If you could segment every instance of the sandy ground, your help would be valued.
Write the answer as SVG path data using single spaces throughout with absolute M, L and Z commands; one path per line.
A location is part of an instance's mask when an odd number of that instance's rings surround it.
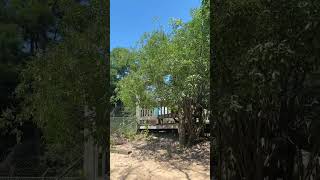
M 111 180 L 172 180 L 209 180 L 209 142 L 203 142 L 196 145 L 189 149 L 179 149 L 177 139 L 170 137 L 163 137 L 163 135 L 154 135 L 148 140 L 139 140 L 115 146 L 112 148 L 132 151 L 132 153 L 128 155 L 116 153 L 111 153 L 110 156 Z

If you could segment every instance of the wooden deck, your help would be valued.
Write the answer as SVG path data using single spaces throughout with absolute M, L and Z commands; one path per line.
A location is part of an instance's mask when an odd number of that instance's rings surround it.
M 163 124 L 159 125 L 160 124 L 156 125 L 139 125 L 139 129 L 141 130 L 145 129 L 156 130 L 156 129 L 163 130 L 178 129 L 178 124 Z

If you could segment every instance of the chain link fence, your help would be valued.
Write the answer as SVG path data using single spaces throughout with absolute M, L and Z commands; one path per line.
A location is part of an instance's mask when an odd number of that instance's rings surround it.
M 127 140 L 128 139 L 133 139 L 137 132 L 137 124 L 136 117 L 111 117 L 110 120 L 110 144 L 113 145 L 121 144 Z
M 136 117 L 111 117 L 110 120 L 110 133 L 113 134 L 117 133 L 124 134 L 131 133 L 135 133 L 137 129 L 137 124 Z

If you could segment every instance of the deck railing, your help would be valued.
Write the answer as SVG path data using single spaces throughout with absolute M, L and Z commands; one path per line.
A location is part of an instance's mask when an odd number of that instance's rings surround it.
M 140 108 L 139 115 L 137 116 L 142 117 L 154 117 L 165 116 L 169 117 L 171 113 L 171 110 L 169 108 L 165 107 L 159 107 L 154 109 Z
M 140 112 L 140 117 L 153 117 L 154 115 L 154 110 L 152 109 L 141 109 Z
M 137 114 L 137 119 L 140 124 L 143 124 L 149 121 L 155 121 L 156 119 L 161 120 L 166 118 L 170 119 L 178 117 L 177 116 L 177 114 L 171 111 L 169 108 L 165 107 L 160 107 L 152 109 L 142 108 L 138 109 Z M 204 110 L 202 116 L 202 117 L 206 124 L 208 124 L 210 123 L 209 116 L 209 111 L 205 109 Z

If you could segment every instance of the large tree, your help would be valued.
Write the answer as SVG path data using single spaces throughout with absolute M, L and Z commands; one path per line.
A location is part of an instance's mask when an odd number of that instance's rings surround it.
M 106 149 L 108 141 L 108 125 L 107 121 L 108 109 L 108 77 L 108 49 L 107 45 L 108 41 L 107 12 L 108 8 L 105 1 L 94 0 L 88 3 L 84 3 L 75 1 L 53 1 L 51 5 L 52 9 L 57 15 L 53 29 L 57 28 L 52 35 L 54 41 L 48 44 L 45 51 L 35 51 L 34 54 L 26 64 L 21 73 L 21 81 L 16 90 L 16 95 L 21 101 L 22 111 L 16 119 L 27 120 L 32 120 L 42 130 L 49 160 L 60 161 L 64 166 L 69 164 L 75 159 L 82 155 L 83 146 L 84 128 L 87 128 L 98 144 Z M 84 112 L 86 107 L 93 112 L 93 116 L 85 117 Z
M 207 3 L 204 1 L 201 7 L 192 11 L 192 21 L 185 23 L 178 19 L 172 19 L 171 23 L 172 27 L 172 31 L 167 33 L 160 29 L 147 33 L 142 37 L 141 46 L 137 51 L 137 59 L 131 63 L 130 70 L 130 74 L 121 80 L 118 84 L 117 95 L 128 106 L 132 108 L 136 108 L 137 102 L 140 107 L 149 107 L 162 105 L 166 106 L 179 113 L 179 130 L 180 144 L 183 146 L 188 144 L 192 144 L 197 135 L 201 132 L 201 123 L 196 125 L 194 116 L 197 111 L 202 112 L 202 110 L 208 107 L 209 87 L 209 28 L 208 24 L 209 12 Z
M 108 71 L 108 36 L 109 32 L 108 25 L 108 1 L 100 0 L 32 0 L 28 1 L 20 0 L 0 1 L 0 105 L 0 120 L 1 142 L 0 153 L 4 153 L 16 143 L 7 143 L 2 139 L 11 139 L 16 136 L 17 143 L 24 143 L 29 140 L 39 143 L 40 133 L 35 133 L 37 138 L 28 135 L 40 129 L 42 133 L 42 143 L 45 147 L 44 151 L 49 154 L 48 158 L 67 166 L 74 158 L 78 158 L 82 149 L 81 143 L 83 138 L 82 129 L 86 126 L 101 146 L 107 147 L 108 137 L 107 109 L 109 80 Z M 95 117 L 93 121 L 84 120 L 84 106 L 94 109 Z M 14 167 L 14 162 L 8 156 L 1 165 L 6 164 Z M 16 145 L 11 151 L 25 154 L 24 149 Z M 35 146 L 33 155 L 38 155 L 39 146 Z
M 32 128 L 28 128 L 21 122 L 15 120 L 15 116 L 20 110 L 18 106 L 19 101 L 14 96 L 14 90 L 19 82 L 19 74 L 23 63 L 27 61 L 34 52 L 40 50 L 44 50 L 46 45 L 51 39 L 45 35 L 53 24 L 52 20 L 53 16 L 47 2 L 41 1 L 29 1 L 13 0 L 11 1 L 1 1 L 0 5 L 0 58 L 0 124 L 1 138 L 6 139 L 10 139 L 11 142 L 4 140 L 2 140 L 0 151 L 2 153 L 6 153 L 7 149 L 12 148 L 13 145 L 29 138 L 27 134 L 29 134 L 33 131 Z M 16 137 L 16 141 L 11 140 L 11 136 Z M 22 133 L 24 134 L 22 138 Z

